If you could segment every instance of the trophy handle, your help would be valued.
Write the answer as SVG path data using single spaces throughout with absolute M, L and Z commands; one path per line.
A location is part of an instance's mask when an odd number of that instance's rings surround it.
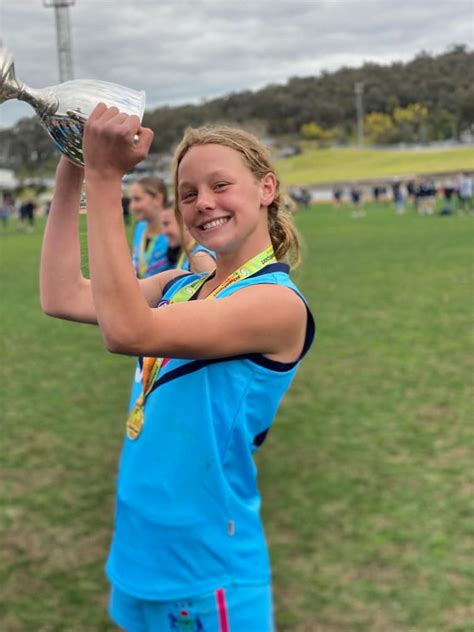
M 22 91 L 22 87 L 16 78 L 15 73 L 14 60 L 13 56 L 5 46 L 0 46 L 0 104 L 11 99 L 18 98 Z

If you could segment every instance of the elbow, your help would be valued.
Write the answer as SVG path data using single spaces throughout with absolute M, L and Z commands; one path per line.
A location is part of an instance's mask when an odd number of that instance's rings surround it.
M 67 318 L 68 310 L 64 309 L 68 302 L 56 292 L 52 291 L 47 285 L 41 281 L 40 284 L 40 305 L 42 312 L 48 316 L 55 318 Z
M 142 355 L 142 346 L 138 337 L 130 334 L 130 332 L 122 332 L 122 333 L 115 331 L 102 329 L 102 338 L 107 351 L 114 354 L 137 356 Z
M 48 316 L 55 318 L 67 320 L 73 320 L 73 311 L 69 305 L 68 307 L 68 302 L 63 300 L 58 300 L 57 297 L 50 296 L 46 293 L 40 292 L 40 306 L 43 313 Z
M 64 318 L 65 316 L 62 310 L 56 305 L 42 296 L 40 298 L 40 304 L 42 312 L 46 315 L 55 318 Z
M 108 352 L 113 354 L 126 355 L 132 355 L 127 352 L 128 347 L 121 341 L 115 339 L 108 336 L 103 336 L 104 345 Z

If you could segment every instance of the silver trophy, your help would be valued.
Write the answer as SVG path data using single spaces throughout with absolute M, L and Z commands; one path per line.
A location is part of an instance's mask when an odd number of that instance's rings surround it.
M 137 91 L 115 84 L 96 80 L 75 80 L 38 90 L 30 88 L 16 78 L 13 55 L 4 47 L 0 45 L 0 104 L 10 99 L 17 99 L 27 102 L 33 107 L 40 119 L 42 125 L 53 140 L 58 149 L 67 157 L 77 164 L 84 166 L 82 146 L 83 130 L 85 121 L 99 102 L 104 102 L 108 107 L 115 106 L 122 112 L 132 115 L 137 115 L 142 121 L 145 105 L 145 92 Z

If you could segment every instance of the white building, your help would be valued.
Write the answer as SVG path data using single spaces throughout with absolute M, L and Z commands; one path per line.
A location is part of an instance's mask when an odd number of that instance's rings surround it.
M 15 188 L 19 184 L 14 174 L 14 170 L 4 169 L 0 169 L 0 196 L 5 191 L 9 191 Z

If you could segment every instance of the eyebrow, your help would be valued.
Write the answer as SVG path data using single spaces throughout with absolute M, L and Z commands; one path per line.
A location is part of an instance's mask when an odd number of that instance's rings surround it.
M 208 175 L 208 178 L 211 179 L 217 177 L 231 177 L 227 174 L 229 173 L 224 170 L 215 170 Z M 183 181 L 178 183 L 178 189 L 180 189 L 188 187 L 194 187 L 193 183 L 187 181 Z

